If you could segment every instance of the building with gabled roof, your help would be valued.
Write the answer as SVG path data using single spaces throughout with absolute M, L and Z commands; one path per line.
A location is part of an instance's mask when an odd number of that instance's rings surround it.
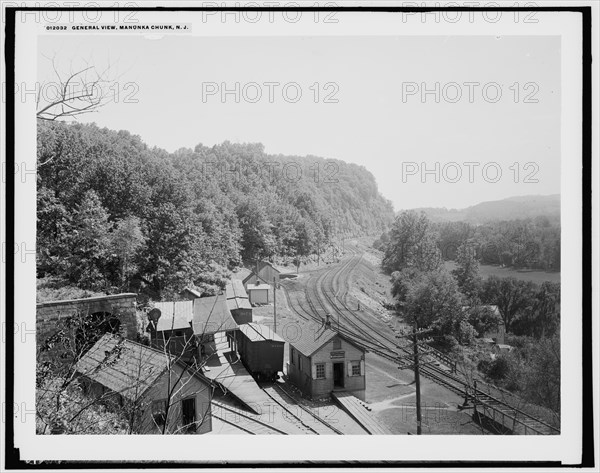
M 332 392 L 347 392 L 365 401 L 366 384 L 365 365 L 365 350 L 349 339 L 333 329 L 330 323 L 327 322 L 320 326 L 303 325 L 294 340 L 290 342 L 287 372 L 290 381 L 294 384 L 306 395 L 314 399 L 324 398 L 330 396 Z
M 242 280 L 243 285 L 247 289 L 249 285 L 253 285 L 257 282 L 269 284 L 279 284 L 281 275 L 285 273 L 285 269 L 270 262 L 266 261 L 259 261 L 253 269 L 251 273 Z
M 75 368 L 81 379 L 86 393 L 100 401 L 134 414 L 134 432 L 141 434 L 179 433 L 205 433 L 211 430 L 211 419 L 210 404 L 212 383 L 197 370 L 180 362 L 177 357 L 155 349 L 112 334 L 105 334 L 78 361 Z

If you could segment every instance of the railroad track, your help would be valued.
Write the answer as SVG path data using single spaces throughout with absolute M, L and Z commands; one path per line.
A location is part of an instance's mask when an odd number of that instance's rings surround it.
M 231 407 L 214 399 L 211 401 L 213 408 L 212 416 L 226 423 L 234 426 L 241 430 L 254 435 L 276 434 L 283 435 L 289 435 L 288 433 L 269 424 L 258 419 L 257 416 L 252 416 L 247 414 L 236 408 Z M 224 415 L 216 414 L 214 412 L 214 407 L 216 407 L 237 420 L 225 419 Z
M 351 272 L 361 261 L 363 255 L 355 255 L 342 264 L 324 271 L 316 278 L 310 278 L 306 285 L 305 296 L 311 310 L 302 309 L 304 313 L 317 322 L 322 323 L 327 313 L 336 312 L 339 317 L 338 329 L 342 335 L 346 335 L 363 348 L 397 364 L 400 356 L 397 350 L 407 354 L 412 354 L 412 346 L 399 346 L 396 341 L 385 336 L 359 317 L 335 296 L 340 294 L 340 287 L 347 284 L 339 280 Z M 433 366 L 429 362 L 419 370 L 427 378 L 459 395 L 467 394 L 467 399 L 485 411 L 491 411 L 495 420 L 496 414 L 504 420 L 507 416 L 513 423 L 513 430 L 518 423 L 524 432 L 544 435 L 560 433 L 559 429 L 481 390 L 471 386 L 467 381 L 454 375 L 443 369 Z M 438 365 L 444 357 L 436 356 L 436 350 L 429 347 L 419 347 L 420 351 L 438 359 Z M 342 300 L 347 295 L 347 289 L 342 289 Z
M 330 434 L 342 434 L 336 429 L 324 420 L 312 413 L 307 409 L 299 404 L 287 393 L 280 388 L 276 388 L 274 384 L 262 388 L 266 395 L 272 399 L 282 410 L 286 419 L 296 424 L 301 429 L 310 434 L 319 435 Z M 312 420 L 319 420 L 318 424 L 313 421 L 311 425 L 298 414 L 298 409 L 295 413 L 293 408 L 298 408 L 303 412 L 309 414 Z
M 319 431 L 319 435 L 330 434 L 343 435 L 343 433 L 328 422 L 320 416 L 316 414 L 309 409 L 298 402 L 293 395 L 292 395 L 282 387 L 274 383 L 273 389 L 278 392 L 281 397 L 290 402 L 295 406 L 299 407 L 299 408 L 318 422 L 315 425 L 315 430 Z

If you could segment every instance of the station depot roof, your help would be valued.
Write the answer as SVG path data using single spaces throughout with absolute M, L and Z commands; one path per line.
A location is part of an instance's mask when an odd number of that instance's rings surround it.
M 199 298 L 193 301 L 193 327 L 195 335 L 212 334 L 224 331 L 235 330 L 239 327 L 234 320 L 228 307 L 226 296 L 222 295 Z
M 324 325 L 307 324 L 299 327 L 300 329 L 296 340 L 290 343 L 291 345 L 306 357 L 310 357 L 327 343 L 337 336 L 361 351 L 366 351 L 354 342 L 341 334 L 338 331 Z
M 269 327 L 265 325 L 261 325 L 256 323 L 248 323 L 240 325 L 239 329 L 250 341 L 254 342 L 267 341 L 271 341 L 285 343 L 285 340 L 276 333 Z

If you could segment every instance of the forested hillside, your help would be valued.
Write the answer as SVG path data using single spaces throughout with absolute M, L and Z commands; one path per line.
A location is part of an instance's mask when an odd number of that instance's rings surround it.
M 226 270 L 256 259 L 276 256 L 303 259 L 342 235 L 382 232 L 393 219 L 393 207 L 378 192 L 374 178 L 365 168 L 341 161 L 310 157 L 266 155 L 261 144 L 233 144 L 228 142 L 212 147 L 198 145 L 194 150 L 182 149 L 172 154 L 160 149 L 148 147 L 140 138 L 125 131 L 118 132 L 91 125 L 38 121 L 38 232 L 37 236 L 38 276 L 53 276 L 84 289 L 105 291 L 134 289 L 142 285 L 162 296 L 192 284 L 209 292 L 221 283 Z

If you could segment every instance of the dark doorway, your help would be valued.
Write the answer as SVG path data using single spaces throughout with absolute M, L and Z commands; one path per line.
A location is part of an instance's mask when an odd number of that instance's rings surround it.
M 335 363 L 334 362 L 333 367 L 334 387 L 344 387 L 344 363 Z
M 182 400 L 182 421 L 183 427 L 186 432 L 195 432 L 196 430 L 195 402 L 195 398 L 190 398 Z

